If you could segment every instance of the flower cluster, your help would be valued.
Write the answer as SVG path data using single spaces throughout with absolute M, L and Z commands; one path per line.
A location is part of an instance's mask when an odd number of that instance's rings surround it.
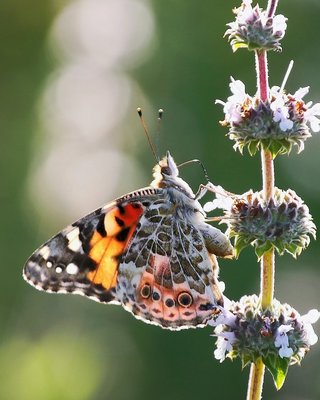
M 316 343 L 318 339 L 312 326 L 319 318 L 320 314 L 318 310 L 312 310 L 302 316 L 288 304 L 282 304 L 274 298 L 270 309 L 261 309 L 260 299 L 255 295 L 251 296 L 244 296 L 237 302 L 229 302 L 228 309 L 223 309 L 219 315 L 208 324 L 215 327 L 214 334 L 217 338 L 216 345 L 215 358 L 222 362 L 227 358 L 233 359 L 237 357 L 241 358 L 243 367 L 249 363 L 261 358 L 272 374 L 277 374 L 276 370 L 283 367 L 287 369 L 290 364 L 300 363 L 312 345 Z
M 205 211 L 209 211 L 216 207 L 222 207 L 226 209 L 223 222 L 228 224 L 228 235 L 235 238 L 234 249 L 237 257 L 242 249 L 250 245 L 254 246 L 256 254 L 260 258 L 265 252 L 274 248 L 281 256 L 285 251 L 296 257 L 310 244 L 310 236 L 315 238 L 316 232 L 316 228 L 311 216 L 308 208 L 301 198 L 291 189 L 285 191 L 275 188 L 273 198 L 267 202 L 264 200 L 262 192 L 254 192 L 250 191 L 240 196 L 231 196 L 221 188 L 216 200 L 211 203 L 207 203 L 204 207 Z
M 281 50 L 280 41 L 285 36 L 287 18 L 282 15 L 278 15 L 271 17 L 268 16 L 266 11 L 262 10 L 257 4 L 253 9 L 251 0 L 243 0 L 242 5 L 233 11 L 236 15 L 236 20 L 226 25 L 229 27 L 225 34 L 228 38 L 234 52 L 239 48 L 247 48 L 250 50 Z
M 270 93 L 269 100 L 264 102 L 257 96 L 252 97 L 246 93 L 244 82 L 237 80 L 231 79 L 230 87 L 232 94 L 225 102 L 218 100 L 215 102 L 223 105 L 223 110 L 225 114 L 225 120 L 220 123 L 229 128 L 228 137 L 235 142 L 234 148 L 239 150 L 242 153 L 244 147 L 247 147 L 250 154 L 253 155 L 262 148 L 271 151 L 274 157 L 279 154 L 289 153 L 293 145 L 297 145 L 298 153 L 304 149 L 304 141 L 311 136 L 310 128 L 313 132 L 320 132 L 320 103 L 312 104 L 312 102 L 304 103 L 303 98 L 309 91 L 309 87 L 301 88 L 293 94 L 286 94 L 283 90 L 276 86 L 271 88 Z

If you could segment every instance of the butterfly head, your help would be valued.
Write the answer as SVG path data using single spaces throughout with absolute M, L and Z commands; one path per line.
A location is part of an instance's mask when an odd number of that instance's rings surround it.
M 194 198 L 194 194 L 192 190 L 188 184 L 184 180 L 179 177 L 179 171 L 177 166 L 174 160 L 169 151 L 167 151 L 166 156 L 162 158 L 154 168 L 153 173 L 154 179 L 150 186 L 161 188 L 172 188 L 181 192 L 193 199 Z
M 163 178 L 176 177 L 179 175 L 179 171 L 175 162 L 169 151 L 167 151 L 167 153 L 165 157 L 160 161 L 158 165 L 160 168 L 160 172 Z

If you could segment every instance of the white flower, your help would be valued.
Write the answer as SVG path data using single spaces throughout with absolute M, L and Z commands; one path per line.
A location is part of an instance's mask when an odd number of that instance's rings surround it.
M 210 212 L 216 209 L 230 210 L 233 204 L 233 199 L 227 191 L 221 186 L 220 185 L 216 186 L 211 183 L 207 184 L 208 190 L 209 190 L 213 192 L 215 194 L 216 198 L 212 201 L 206 203 L 203 208 L 205 212 Z
M 308 312 L 308 313 L 301 316 L 301 320 L 305 323 L 312 324 L 316 323 L 320 317 L 320 313 L 317 309 L 313 309 Z
M 287 27 L 286 20 L 287 22 L 287 18 L 283 16 L 285 15 L 280 14 L 273 17 L 273 25 L 272 23 L 273 30 L 273 34 L 280 34 L 278 35 L 282 38 L 284 35 Z
M 232 351 L 233 349 L 232 345 L 236 340 L 235 334 L 232 332 L 222 332 L 218 334 L 218 339 L 216 344 L 217 346 L 216 350 L 214 351 L 214 355 L 217 360 L 221 360 L 220 361 L 221 364 L 225 359 L 227 351 L 228 352 Z
M 320 316 L 320 312 L 316 309 L 312 309 L 306 314 L 302 316 L 301 317 L 300 321 L 303 323 L 305 332 L 306 332 L 306 337 L 309 346 L 313 345 L 318 342 L 318 338 L 313 329 L 312 324 L 316 323 L 318 320 Z
M 243 0 L 242 3 L 245 7 L 252 10 L 252 8 L 251 3 L 252 5 L 252 0 Z
M 222 104 L 224 107 L 225 118 L 227 122 L 236 122 L 234 123 L 240 122 L 241 118 L 242 105 L 249 96 L 245 93 L 245 87 L 244 83 L 240 80 L 234 80 L 231 76 L 231 82 L 229 85 L 230 89 L 233 94 L 227 98 L 227 103 L 220 100 L 216 100 L 215 104 Z
M 274 122 L 279 122 L 279 126 L 282 131 L 285 131 L 292 128 L 293 127 L 293 123 L 289 118 L 289 112 L 288 108 L 285 103 L 285 100 L 280 91 L 277 91 L 277 87 L 273 87 L 275 88 L 272 88 L 271 92 L 275 98 L 272 102 L 271 101 L 270 107 L 273 112 L 273 118 Z
M 247 96 L 246 92 L 245 91 L 245 87 L 244 83 L 240 80 L 234 80 L 231 76 L 231 82 L 229 85 L 230 89 L 233 94 L 233 96 L 230 96 L 227 100 L 231 99 L 235 101 L 235 102 L 242 103 L 245 99 Z
M 239 24 L 245 24 L 245 23 L 250 21 L 253 16 L 252 13 L 253 13 L 253 9 L 251 3 L 253 2 L 250 0 L 243 0 L 242 5 L 243 8 L 242 9 L 237 16 L 237 20 Z
M 307 94 L 308 94 L 309 90 L 310 87 L 308 86 L 309 87 L 300 88 L 293 94 L 293 98 L 297 101 L 301 101 L 303 97 Z
M 279 355 L 281 358 L 286 357 L 290 358 L 291 357 L 293 353 L 293 349 L 289 347 L 289 342 L 287 334 L 289 331 L 293 330 L 293 327 L 289 325 L 280 325 L 277 331 L 275 339 L 275 346 L 279 348 Z
M 314 132 L 319 132 L 320 130 L 320 119 L 316 117 L 319 116 L 320 116 L 320 103 L 316 103 L 310 108 L 309 108 L 305 111 L 304 118 L 306 122 L 310 124 L 311 130 Z
M 230 210 L 231 207 L 233 203 L 233 201 L 230 197 L 226 197 L 222 195 L 216 194 L 216 199 L 212 200 L 214 201 L 208 202 L 206 203 L 203 208 L 205 212 L 209 212 L 214 210 L 217 209 Z
M 221 308 L 221 311 L 219 315 L 215 318 L 208 321 L 208 325 L 215 327 L 217 327 L 220 325 L 226 325 L 230 327 L 231 328 L 235 327 L 235 323 L 237 318 L 233 313 L 229 311 L 225 308 Z M 219 330 L 216 330 L 216 333 L 219 334 Z M 224 295 L 224 299 L 226 299 L 225 297 Z

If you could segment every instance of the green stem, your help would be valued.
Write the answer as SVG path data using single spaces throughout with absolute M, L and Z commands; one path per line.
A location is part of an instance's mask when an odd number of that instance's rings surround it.
M 261 306 L 263 309 L 267 309 L 271 306 L 273 298 L 274 290 L 274 274 L 275 270 L 274 255 L 274 251 L 272 250 L 263 255 L 261 262 L 261 281 L 260 286 Z
M 273 197 L 274 187 L 274 164 L 271 152 L 267 150 L 262 149 L 261 154 L 262 175 L 263 189 L 263 193 L 265 201 L 267 202 Z
M 260 400 L 261 398 L 262 393 L 264 376 L 265 366 L 260 358 L 256 361 L 257 362 L 251 364 L 248 389 L 247 394 L 247 400 Z
M 261 307 L 265 309 L 270 307 L 272 303 L 274 291 L 274 275 L 275 271 L 274 252 L 275 251 L 271 250 L 263 255 L 261 260 L 260 275 L 260 289 Z M 251 366 L 248 385 L 247 400 L 260 400 L 262 397 L 262 393 L 264 377 L 265 367 L 261 359 L 257 359 L 256 363 L 252 363 Z M 274 167 L 272 155 L 269 151 L 262 150 L 261 153 L 262 168 L 263 190 L 265 200 L 267 201 L 272 197 L 274 189 Z
M 274 279 L 275 269 L 274 250 L 270 250 L 263 255 L 261 261 L 261 275 L 260 286 L 261 306 L 265 309 L 270 307 L 272 303 L 274 291 Z M 264 198 L 267 203 L 272 197 L 274 189 L 274 165 L 271 153 L 265 150 L 262 150 L 261 153 L 262 170 L 263 190 Z
M 274 289 L 275 259 L 274 254 L 274 249 L 262 255 L 260 271 L 260 289 L 261 307 L 265 309 L 270 307 L 273 301 Z M 266 102 L 269 97 L 268 66 L 267 55 L 266 51 L 256 51 L 255 55 L 257 78 L 257 87 L 258 95 L 261 101 Z M 248 386 L 247 396 L 247 400 L 260 400 L 262 397 L 265 367 L 260 357 L 256 362 L 251 364 Z M 274 165 L 272 155 L 270 151 L 262 149 L 261 152 L 262 177 L 263 187 L 263 195 L 266 202 L 272 198 L 274 190 Z M 269 16 L 273 16 L 277 5 L 277 0 L 269 0 L 268 7 Z

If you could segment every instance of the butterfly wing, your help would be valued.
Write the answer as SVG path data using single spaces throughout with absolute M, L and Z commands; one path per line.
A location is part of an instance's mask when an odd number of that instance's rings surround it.
M 69 226 L 45 243 L 37 250 L 32 255 L 27 261 L 24 267 L 23 274 L 25 280 L 38 289 L 49 292 L 66 293 L 75 293 L 84 295 L 100 302 L 120 304 L 116 294 L 116 284 L 120 259 L 134 232 L 137 224 L 149 201 L 142 202 L 143 195 L 152 195 L 152 189 L 143 189 L 139 192 L 135 192 L 102 207 Z
M 122 304 L 138 318 L 163 327 L 175 330 L 203 325 L 223 304 L 223 299 L 217 283 L 218 265 L 214 256 L 208 252 L 201 230 L 196 225 L 191 223 L 184 215 L 180 215 L 173 212 L 171 203 L 164 197 L 159 199 L 151 207 L 146 209 L 140 220 L 128 247 L 122 256 L 118 277 L 117 294 Z
M 74 223 L 56 235 L 35 251 L 25 264 L 23 274 L 25 279 L 39 290 L 58 293 L 76 293 L 104 303 L 121 304 L 138 318 L 144 321 L 175 330 L 203 325 L 218 309 L 224 303 L 217 282 L 218 265 L 214 256 L 208 250 L 201 230 L 184 215 L 175 213 L 165 191 L 160 189 L 146 188 L 123 197 L 97 210 Z

